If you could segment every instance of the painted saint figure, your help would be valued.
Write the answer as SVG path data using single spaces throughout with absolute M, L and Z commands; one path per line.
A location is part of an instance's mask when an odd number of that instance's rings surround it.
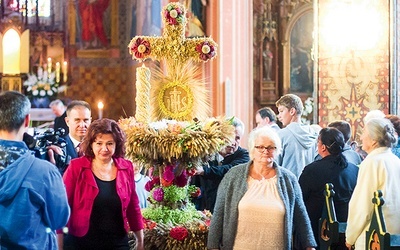
M 82 31 L 81 29 L 82 40 L 85 48 L 95 47 L 94 48 L 101 46 L 106 47 L 108 46 L 108 41 L 103 24 L 103 16 L 109 5 L 110 0 L 79 0 L 79 12 L 81 17 Z

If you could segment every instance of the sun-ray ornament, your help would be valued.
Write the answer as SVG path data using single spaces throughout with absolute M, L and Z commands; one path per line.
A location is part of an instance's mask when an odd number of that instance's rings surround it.
M 147 100 L 149 97 L 142 92 L 137 99 L 137 103 L 150 103 L 151 109 L 142 105 L 136 105 L 137 120 L 145 122 L 161 119 L 174 119 L 179 121 L 192 120 L 193 118 L 204 119 L 210 114 L 210 107 L 208 103 L 208 93 L 205 87 L 205 81 L 201 76 L 201 70 L 197 63 L 206 62 L 216 57 L 217 53 L 217 45 L 211 37 L 191 38 L 185 38 L 185 29 L 187 22 L 186 15 L 186 11 L 183 5 L 177 2 L 172 2 L 162 9 L 161 13 L 165 28 L 162 36 L 136 36 L 130 42 L 128 48 L 133 59 L 142 62 L 147 59 L 157 60 L 164 63 L 165 67 L 154 69 L 154 79 L 152 79 L 151 100 Z M 150 75 L 146 73 L 146 68 L 139 69 L 143 74 L 139 73 L 138 78 L 143 80 L 136 83 L 137 89 L 149 89 Z
M 216 58 L 217 52 L 217 45 L 210 37 L 192 38 L 185 38 L 185 28 L 187 23 L 185 7 L 177 2 L 170 2 L 161 12 L 164 25 L 164 31 L 162 37 L 152 36 L 137 36 L 132 39 L 128 47 L 133 60 L 143 62 L 148 59 L 159 61 L 162 66 L 149 69 L 144 63 L 136 69 L 136 116 L 120 120 L 120 125 L 127 134 L 126 156 L 135 163 L 144 165 L 149 171 L 152 180 L 146 184 L 146 188 L 150 193 L 148 200 L 150 204 L 148 208 L 141 210 L 146 222 L 146 227 L 144 231 L 146 249 L 206 249 L 207 236 L 210 217 L 209 212 L 203 214 L 196 210 L 188 197 L 198 197 L 200 190 L 194 186 L 189 186 L 188 181 L 195 173 L 197 167 L 203 165 L 210 155 L 214 154 L 234 139 L 235 132 L 232 122 L 233 118 L 220 117 L 210 118 L 210 106 L 208 102 L 208 94 L 199 64 Z

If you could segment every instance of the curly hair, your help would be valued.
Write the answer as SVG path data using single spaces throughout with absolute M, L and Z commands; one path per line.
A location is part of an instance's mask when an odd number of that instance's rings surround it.
M 81 145 L 81 149 L 83 153 L 87 156 L 91 158 L 95 157 L 92 147 L 92 145 L 96 138 L 101 134 L 111 134 L 116 144 L 115 152 L 113 156 L 116 157 L 125 157 L 125 148 L 126 136 L 122 129 L 121 129 L 116 121 L 106 118 L 101 119 L 93 121 L 88 129 L 87 133 Z

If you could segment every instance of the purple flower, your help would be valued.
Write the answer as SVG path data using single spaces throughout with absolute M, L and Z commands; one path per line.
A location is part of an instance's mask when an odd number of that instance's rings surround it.
M 164 192 L 162 188 L 161 187 L 157 187 L 159 188 L 154 189 L 153 194 L 153 199 L 158 202 L 159 202 L 163 201 L 164 197 Z
M 163 177 L 167 182 L 170 182 L 174 180 L 174 177 L 173 166 L 169 165 L 167 166 L 166 166 L 164 170 Z
M 182 174 L 177 177 L 176 176 L 175 182 L 176 186 L 181 187 L 185 187 L 187 184 L 188 180 L 186 171 L 182 171 Z

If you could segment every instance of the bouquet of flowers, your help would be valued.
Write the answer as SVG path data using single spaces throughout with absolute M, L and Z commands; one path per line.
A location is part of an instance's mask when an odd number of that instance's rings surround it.
M 55 72 L 50 72 L 44 71 L 40 67 L 37 74 L 28 74 L 28 79 L 23 83 L 26 88 L 26 95 L 31 98 L 42 98 L 47 97 L 52 98 L 56 98 L 58 93 L 65 90 L 65 86 L 59 86 L 59 79 L 57 81 Z

